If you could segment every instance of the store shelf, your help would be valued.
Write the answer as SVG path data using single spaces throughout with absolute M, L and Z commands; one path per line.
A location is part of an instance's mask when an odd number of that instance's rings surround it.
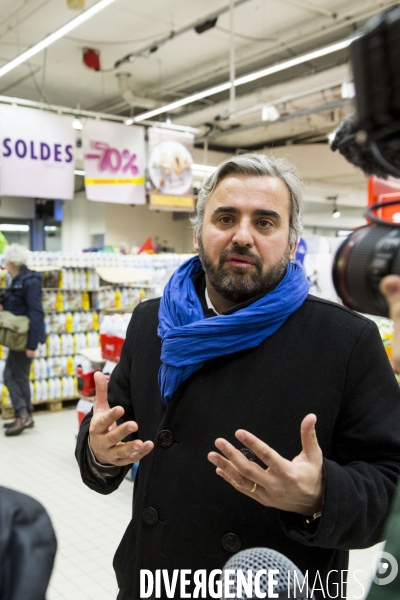
M 126 284 L 142 282 L 146 282 L 149 284 L 150 275 L 148 271 L 142 270 L 132 267 L 95 267 L 96 272 L 103 280 L 113 284 L 121 284 L 126 283 Z
M 102 356 L 101 351 L 101 347 L 92 347 L 90 348 L 86 348 L 78 353 L 87 358 L 92 362 L 99 363 L 105 363 L 106 361 Z
M 62 269 L 64 267 L 57 265 L 52 265 L 42 266 L 44 265 L 36 266 L 30 266 L 29 264 L 28 268 L 33 271 L 41 272 L 54 271 L 58 271 Z
M 94 312 L 99 311 L 104 309 L 94 308 L 85 309 L 83 308 L 79 308 L 77 309 L 64 309 L 60 311 L 61 310 L 51 309 L 44 309 L 44 314 L 60 314 L 69 312 L 73 313 L 78 312 Z
M 112 287 L 114 286 L 101 286 L 101 287 L 89 289 L 83 288 L 70 288 L 48 287 L 42 287 L 42 291 L 54 291 L 63 292 L 67 291 L 72 292 L 86 292 L 91 293 L 100 291 L 103 289 L 107 288 L 107 289 Z
M 117 308 L 115 307 L 103 309 L 98 309 L 101 310 L 103 313 L 108 314 L 127 313 L 133 312 L 137 305 L 133 305 L 135 306 L 130 306 Z
M 57 398 L 32 402 L 32 405 L 37 406 L 52 403 L 56 403 L 60 402 L 65 401 L 79 400 L 80 396 L 76 395 L 77 396 L 73 396 Z

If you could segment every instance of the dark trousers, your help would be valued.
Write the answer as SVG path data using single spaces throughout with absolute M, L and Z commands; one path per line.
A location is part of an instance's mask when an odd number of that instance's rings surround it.
M 31 414 L 33 410 L 31 402 L 29 380 L 30 366 L 33 359 L 26 356 L 25 351 L 16 351 L 10 350 L 6 363 L 4 371 L 4 383 L 8 389 L 13 407 L 18 418 L 25 409 Z

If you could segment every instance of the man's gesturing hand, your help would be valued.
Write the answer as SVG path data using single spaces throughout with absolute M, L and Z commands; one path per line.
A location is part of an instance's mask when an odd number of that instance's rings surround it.
M 291 461 L 285 459 L 266 444 L 249 432 L 242 430 L 238 430 L 235 435 L 240 442 L 253 451 L 258 458 L 268 467 L 265 469 L 250 461 L 238 450 L 225 440 L 221 438 L 216 440 L 215 445 L 224 456 L 214 452 L 209 453 L 208 458 L 217 468 L 216 472 L 239 491 L 251 497 L 266 506 L 297 513 L 307 516 L 321 510 L 324 490 L 322 452 L 317 440 L 315 431 L 316 415 L 308 414 L 301 423 L 301 434 L 302 452 Z M 255 491 L 253 484 L 257 484 Z
M 120 406 L 116 406 L 110 409 L 107 399 L 107 382 L 106 378 L 101 372 L 95 373 L 96 395 L 89 432 L 90 438 L 90 445 L 97 461 L 102 464 L 107 465 L 124 466 L 138 461 L 150 452 L 153 448 L 154 444 L 150 441 L 144 442 L 140 440 L 136 440 L 124 443 L 122 440 L 132 433 L 136 432 L 139 429 L 137 423 L 133 421 L 128 421 L 118 426 L 116 421 L 124 415 L 124 409 Z

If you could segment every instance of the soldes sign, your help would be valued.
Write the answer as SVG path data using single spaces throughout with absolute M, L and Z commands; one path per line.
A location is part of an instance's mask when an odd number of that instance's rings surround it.
M 13 155 L 21 159 L 27 158 L 33 160 L 39 160 L 43 161 L 52 160 L 55 162 L 64 162 L 69 163 L 73 161 L 73 146 L 69 144 L 65 146 L 65 145 L 59 143 L 49 144 L 45 142 L 37 142 L 33 140 L 27 141 L 23 139 L 18 139 L 14 141 L 10 138 L 5 138 L 3 141 L 3 158 L 7 158 L 13 156 Z
M 0 160 L 0 195 L 46 198 L 72 199 L 74 194 L 74 166 L 75 132 L 72 126 L 72 118 L 43 111 L 12 106 L 0 106 Z

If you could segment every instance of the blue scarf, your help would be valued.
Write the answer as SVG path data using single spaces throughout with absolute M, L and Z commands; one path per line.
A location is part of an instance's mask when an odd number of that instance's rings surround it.
M 159 310 L 158 336 L 162 339 L 161 366 L 158 379 L 163 403 L 167 405 L 179 385 L 195 372 L 200 369 L 207 360 L 257 346 L 281 327 L 288 317 L 302 305 L 309 291 L 309 284 L 303 269 L 299 263 L 290 262 L 285 276 L 275 289 L 254 302 L 231 314 L 205 318 L 202 306 L 195 289 L 193 281 L 202 269 L 199 257 L 195 256 L 182 264 L 174 273 L 165 288 Z

